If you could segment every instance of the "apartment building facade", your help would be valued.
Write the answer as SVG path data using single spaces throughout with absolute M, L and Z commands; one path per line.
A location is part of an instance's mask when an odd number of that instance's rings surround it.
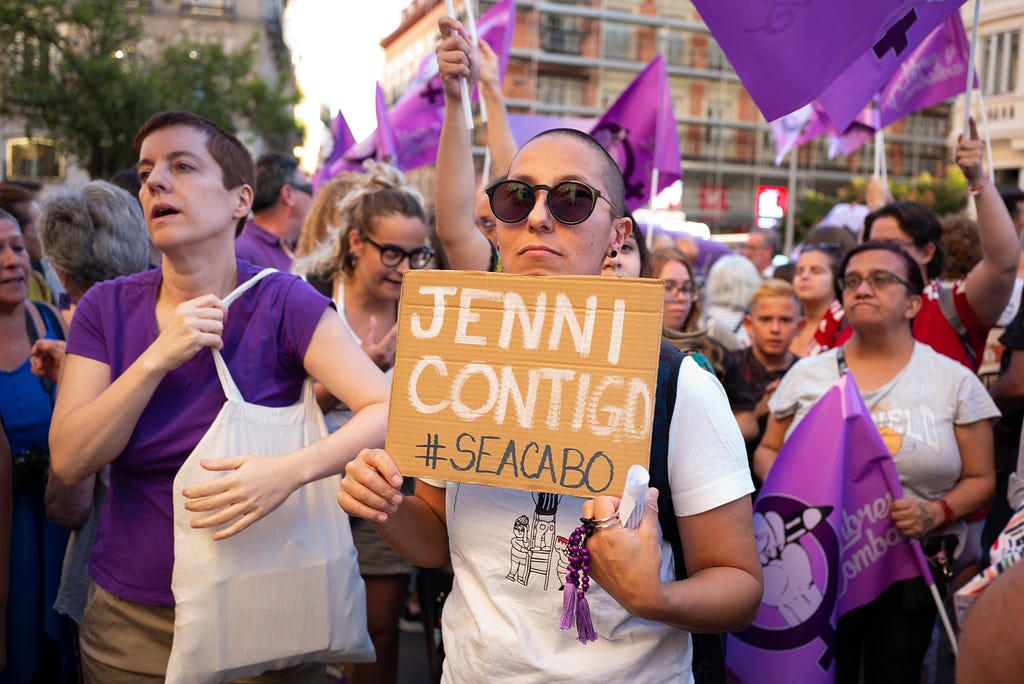
M 566 117 L 600 117 L 635 77 L 659 52 L 665 55 L 679 129 L 683 184 L 682 209 L 689 220 L 707 223 L 716 232 L 733 232 L 753 225 L 756 189 L 763 185 L 787 186 L 788 164 L 774 166 L 775 149 L 771 131 L 690 1 L 684 0 L 517 0 L 517 19 L 508 70 L 503 85 L 508 111 Z M 942 176 L 951 160 L 948 147 L 949 107 L 944 105 L 906 118 L 885 131 L 889 175 L 897 180 L 925 171 Z M 438 38 L 436 20 L 445 10 L 442 0 L 413 0 L 404 12 L 401 27 L 382 41 L 386 55 L 383 82 L 391 100 L 398 98 L 421 59 Z M 874 153 L 870 143 L 848 158 L 828 159 L 826 139 L 819 139 L 799 149 L 795 189 L 813 188 L 828 193 L 850 182 L 851 177 L 871 174 Z M 476 17 L 486 12 L 495 2 L 484 0 L 475 3 Z M 429 185 L 429 173 L 415 174 L 421 185 Z

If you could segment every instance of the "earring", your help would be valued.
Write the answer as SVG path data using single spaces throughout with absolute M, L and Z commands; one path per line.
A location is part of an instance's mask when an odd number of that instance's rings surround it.
M 616 249 L 612 249 L 610 253 L 608 254 L 608 258 L 616 258 L 618 253 Z

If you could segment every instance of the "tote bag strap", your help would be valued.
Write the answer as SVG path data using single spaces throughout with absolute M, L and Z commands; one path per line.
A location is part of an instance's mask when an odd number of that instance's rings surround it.
M 231 401 L 242 402 L 243 398 L 233 379 L 221 354 L 218 349 L 212 349 L 215 366 L 226 398 Z M 278 271 L 273 268 L 265 268 L 248 280 L 238 286 L 221 301 L 227 307 L 240 296 L 267 276 Z

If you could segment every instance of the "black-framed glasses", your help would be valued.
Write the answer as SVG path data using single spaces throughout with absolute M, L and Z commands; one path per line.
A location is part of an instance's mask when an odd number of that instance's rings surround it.
M 842 291 L 847 292 L 851 292 L 857 290 L 863 282 L 867 282 L 872 291 L 898 284 L 905 286 L 909 291 L 913 292 L 913 288 L 906 280 L 891 272 L 883 270 L 871 271 L 866 277 L 856 273 L 847 274 L 843 277 L 837 279 L 837 284 Z
M 680 294 L 696 299 L 700 291 L 693 282 L 681 283 L 671 280 L 662 280 L 665 288 L 664 294 L 665 300 L 671 300 Z
M 546 204 L 553 217 L 564 225 L 575 225 L 583 222 L 593 214 L 598 197 L 607 202 L 613 214 L 618 218 L 622 215 L 599 190 L 581 181 L 570 180 L 559 182 L 553 186 L 543 185 L 531 185 L 523 181 L 509 179 L 494 184 L 486 189 L 491 209 L 497 219 L 503 222 L 513 224 L 521 222 L 529 215 L 536 203 L 536 194 L 539 189 L 547 191 Z
M 385 266 L 393 268 L 399 266 L 403 260 L 408 259 L 410 268 L 416 270 L 425 268 L 435 255 L 435 250 L 426 246 L 415 249 L 411 251 L 407 251 L 398 246 L 389 244 L 379 244 L 364 234 L 360 234 L 362 239 L 373 246 L 379 251 L 381 263 Z
M 306 183 L 288 183 L 289 186 L 306 194 L 312 196 L 314 191 L 312 184 Z

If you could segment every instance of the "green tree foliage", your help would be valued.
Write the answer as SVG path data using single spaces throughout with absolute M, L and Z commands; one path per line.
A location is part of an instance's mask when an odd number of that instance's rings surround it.
M 949 166 L 944 177 L 936 177 L 926 171 L 905 181 L 890 181 L 890 190 L 895 200 L 911 200 L 928 206 L 941 217 L 965 210 L 968 195 L 966 180 L 957 166 Z M 851 184 L 839 188 L 835 195 L 828 195 L 810 188 L 799 195 L 794 221 L 797 240 L 824 217 L 837 203 L 865 203 L 868 178 L 858 177 L 851 180 Z
M 26 120 L 26 135 L 47 134 L 83 164 L 92 178 L 105 178 L 135 162 L 132 138 L 136 129 L 154 112 L 172 109 L 189 109 L 231 129 L 244 129 L 267 140 L 270 145 L 288 150 L 300 140 L 301 130 L 291 114 L 298 95 L 274 88 L 252 70 L 257 54 L 255 40 L 238 50 L 228 53 L 222 45 L 183 35 L 171 44 L 161 45 L 146 35 L 142 20 L 143 4 L 118 0 L 0 0 L 0 44 L 5 45 L 5 58 L 0 61 L 0 115 L 19 115 Z

